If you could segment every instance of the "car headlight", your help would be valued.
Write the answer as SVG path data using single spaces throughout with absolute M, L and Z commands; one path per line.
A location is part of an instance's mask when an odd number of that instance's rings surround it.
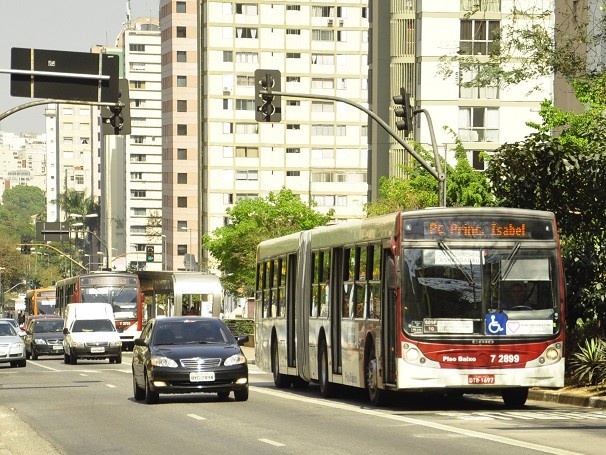
M 225 360 L 224 364 L 225 366 L 229 366 L 241 364 L 245 364 L 246 362 L 246 358 L 244 355 L 240 354 L 235 354 Z
M 112 347 L 119 347 L 123 344 L 122 343 L 121 341 L 113 341 L 115 342 L 111 342 L 108 344 Z
M 150 360 L 151 361 L 151 365 L 157 367 L 165 367 L 174 368 L 178 367 L 177 363 L 172 359 L 166 357 L 160 356 L 152 356 Z
M 39 345 L 45 345 L 47 344 L 45 340 L 41 339 L 35 339 L 34 342 L 34 344 Z

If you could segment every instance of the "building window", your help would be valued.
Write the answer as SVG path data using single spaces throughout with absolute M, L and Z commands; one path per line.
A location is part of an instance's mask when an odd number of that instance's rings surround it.
M 300 106 L 300 100 L 291 100 L 287 99 L 286 102 L 286 106 Z
M 498 86 L 495 85 L 491 86 L 483 86 L 478 82 L 472 82 L 477 77 L 478 71 L 477 67 L 461 65 L 459 73 L 459 97 L 463 99 L 498 99 L 499 95 Z
M 179 231 L 186 230 L 188 227 L 188 222 L 183 220 L 178 220 L 177 223 L 177 230 Z
M 186 38 L 186 27 L 184 26 L 177 26 L 176 29 L 176 37 L 179 38 Z
M 141 62 L 131 62 L 129 65 L 131 71 L 145 71 L 146 67 L 146 64 Z
M 133 162 L 145 162 L 146 160 L 146 155 L 142 154 L 132 154 L 131 157 L 130 161 Z
M 131 172 L 130 175 L 131 180 L 142 180 L 143 178 L 143 173 L 141 172 Z
M 223 62 L 233 62 L 233 51 L 223 51 Z
M 286 31 L 286 35 L 301 35 L 301 30 L 299 29 L 287 29 Z
M 493 49 L 493 43 L 495 36 L 499 29 L 499 21 L 475 20 L 462 20 L 460 32 L 460 53 L 464 55 L 489 55 Z
M 176 55 L 177 57 L 177 62 L 187 62 L 187 55 L 186 51 L 177 51 Z
M 498 108 L 470 107 L 468 108 L 459 108 L 459 136 L 463 142 L 498 142 L 498 137 L 499 113 Z
M 236 27 L 235 32 L 236 30 L 236 38 L 255 39 L 258 37 L 258 29 L 256 28 L 244 27 Z
M 297 83 L 301 82 L 301 78 L 297 76 L 287 76 L 286 78 L 286 82 L 297 82 Z
M 180 256 L 185 256 L 187 253 L 187 245 L 183 245 L 179 244 L 181 245 L 177 245 L 177 255 Z
M 186 87 L 187 85 L 187 77 L 185 76 L 177 76 L 177 87 Z
M 288 147 L 290 148 L 286 148 L 286 153 L 300 153 L 300 148 L 296 147 Z
M 301 8 L 300 5 L 286 5 L 286 10 L 289 11 L 289 10 L 296 11 L 300 11 Z
M 177 173 L 177 184 L 187 184 L 187 173 Z
M 287 130 L 299 130 L 301 129 L 301 125 L 299 124 L 287 124 L 286 127 Z
M 177 197 L 177 207 L 182 208 L 187 208 L 187 197 L 186 197 L 181 196 Z
M 258 63 L 258 53 L 256 52 L 236 52 L 236 62 L 239 63 Z
M 320 101 L 312 101 L 311 107 L 311 111 L 314 112 L 334 112 L 334 103 L 332 102 Z
M 253 111 L 256 109 L 255 105 L 255 101 L 250 99 L 236 99 L 235 102 L 236 110 L 244 110 Z
M 461 0 L 460 7 L 461 11 L 471 11 L 475 12 L 479 11 L 488 12 L 500 12 L 501 10 L 500 0 Z
M 239 86 L 254 86 L 255 84 L 255 80 L 254 76 L 246 75 L 237 75 L 236 78 L 236 85 Z
M 145 198 L 146 196 L 146 190 L 131 190 L 131 197 L 136 198 Z
M 334 129 L 333 125 L 312 125 L 311 128 L 311 135 L 314 136 L 334 136 Z
M 300 171 L 287 171 L 286 174 L 287 177 L 292 176 L 300 176 Z
M 300 59 L 301 57 L 301 53 L 291 52 L 287 52 L 286 54 L 286 58 L 289 59 Z
M 132 208 L 131 211 L 133 216 L 146 216 L 146 208 Z
M 236 14 L 252 16 L 257 16 L 258 14 L 258 6 L 255 4 L 248 4 L 236 3 L 235 8 L 235 12 Z
M 258 158 L 259 156 L 259 152 L 258 147 L 242 146 L 236 146 L 235 151 L 235 156 L 237 157 L 254 158 Z
M 132 52 L 145 52 L 145 44 L 131 44 L 133 43 L 129 44 L 129 50 Z
M 312 88 L 317 89 L 334 89 L 334 79 L 330 78 L 312 78 L 311 85 Z
M 187 100 L 177 100 L 177 112 L 187 112 Z
M 312 64 L 323 65 L 334 65 L 335 59 L 334 55 L 330 54 L 312 54 L 311 58 L 311 62 Z
M 176 4 L 176 10 L 175 8 L 176 13 L 186 13 L 186 2 L 182 1 L 177 1 Z
M 179 148 L 177 150 L 177 159 L 180 160 L 186 160 L 187 158 L 187 149 Z
M 472 156 L 472 164 L 473 168 L 477 170 L 484 171 L 485 169 L 485 162 L 483 156 L 484 151 L 473 150 L 472 152 L 471 150 Z
M 234 132 L 237 134 L 257 134 L 258 132 L 258 128 L 257 123 L 236 123 Z
M 312 41 L 334 41 L 334 31 L 332 30 L 320 29 L 313 29 L 312 32 L 311 37 L 312 35 Z
M 72 144 L 74 143 L 73 138 L 74 137 L 63 137 L 62 142 L 64 144 Z
M 256 170 L 237 170 L 236 173 L 236 180 L 241 181 L 243 180 L 254 181 L 258 180 L 258 171 Z
M 178 135 L 182 136 L 187 135 L 187 125 L 183 124 L 177 124 L 177 135 Z
M 145 89 L 146 87 L 145 81 L 132 81 L 132 79 L 129 83 L 129 87 L 132 89 Z
M 75 183 L 79 185 L 83 185 L 84 183 L 84 176 L 80 174 L 76 174 L 75 177 Z

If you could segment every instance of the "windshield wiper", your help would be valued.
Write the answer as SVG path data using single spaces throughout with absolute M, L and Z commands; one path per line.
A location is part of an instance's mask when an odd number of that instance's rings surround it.
M 443 252 L 448 256 L 450 260 L 459 270 L 463 274 L 467 280 L 470 286 L 475 287 L 475 282 L 472 276 L 458 260 L 448 245 L 445 244 L 443 240 L 438 241 L 438 245 Z
M 512 268 L 514 263 L 513 259 L 518 252 L 521 246 L 521 242 L 517 242 L 505 260 L 507 262 L 507 266 L 503 272 L 502 277 L 501 276 L 501 265 L 502 261 L 499 261 L 499 268 L 496 274 L 491 283 L 493 286 L 496 285 L 499 280 L 504 281 L 510 272 Z

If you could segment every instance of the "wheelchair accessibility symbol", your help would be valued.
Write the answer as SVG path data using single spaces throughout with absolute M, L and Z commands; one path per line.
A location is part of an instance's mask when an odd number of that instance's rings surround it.
M 487 315 L 486 320 L 486 333 L 492 335 L 505 335 L 506 331 L 507 315 L 504 313 L 493 313 Z

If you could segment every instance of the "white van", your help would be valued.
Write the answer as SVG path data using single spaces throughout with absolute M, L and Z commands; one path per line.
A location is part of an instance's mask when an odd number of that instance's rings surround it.
M 109 359 L 109 363 L 122 363 L 122 345 L 119 334 L 116 329 L 112 305 L 103 303 L 76 303 L 67 305 L 65 313 L 64 336 L 63 342 L 65 363 L 75 365 L 78 359 Z

